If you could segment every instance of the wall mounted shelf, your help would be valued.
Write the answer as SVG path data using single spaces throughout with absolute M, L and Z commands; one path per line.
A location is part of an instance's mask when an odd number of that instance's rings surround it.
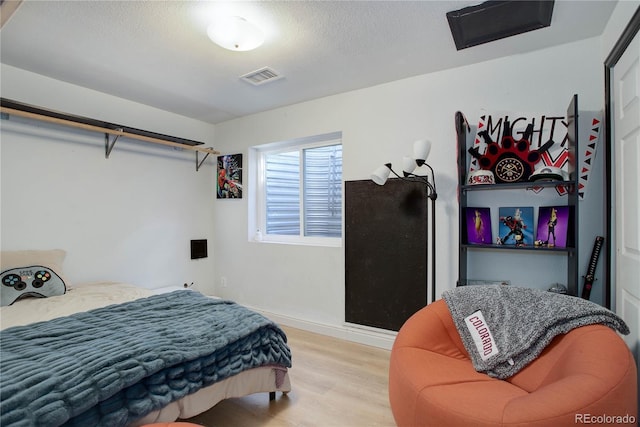
M 138 140 L 150 143 L 163 145 L 195 152 L 196 156 L 196 170 L 197 172 L 210 154 L 221 154 L 217 151 L 208 147 L 202 147 L 203 142 L 152 132 L 93 119 L 42 108 L 0 97 L 0 112 L 4 114 L 13 115 L 27 118 L 101 133 L 105 133 L 105 158 L 109 157 L 118 139 L 122 137 Z M 206 154 L 201 160 L 198 153 Z

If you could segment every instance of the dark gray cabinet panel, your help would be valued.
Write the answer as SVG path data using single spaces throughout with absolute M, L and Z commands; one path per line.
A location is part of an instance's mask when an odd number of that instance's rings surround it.
M 411 315 L 427 304 L 427 199 L 424 184 L 391 179 L 382 187 L 369 180 L 345 182 L 345 285 L 346 289 L 345 320 L 351 323 L 397 331 Z

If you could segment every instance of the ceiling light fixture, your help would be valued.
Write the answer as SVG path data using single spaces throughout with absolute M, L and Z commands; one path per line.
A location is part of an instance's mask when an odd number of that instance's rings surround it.
M 260 46 L 264 41 L 264 34 L 259 28 L 242 17 L 236 16 L 232 16 L 227 18 L 217 20 L 208 27 L 207 32 L 208 36 L 213 42 L 226 49 L 234 51 L 247 51 L 252 50 Z

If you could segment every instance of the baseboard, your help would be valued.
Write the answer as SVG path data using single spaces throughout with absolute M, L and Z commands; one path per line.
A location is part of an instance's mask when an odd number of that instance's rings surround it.
M 252 307 L 248 307 L 251 309 L 262 314 L 277 323 L 282 325 L 304 330 L 345 340 L 371 346 L 390 350 L 396 337 L 397 333 L 393 331 L 389 331 L 360 325 L 346 323 L 341 326 L 330 325 L 306 320 L 270 312 Z

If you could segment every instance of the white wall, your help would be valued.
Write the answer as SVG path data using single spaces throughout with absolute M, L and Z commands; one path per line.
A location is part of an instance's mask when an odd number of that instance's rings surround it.
M 109 159 L 105 159 L 103 134 L 9 116 L 8 120 L 1 120 L 1 235 L 1 250 L 62 248 L 68 252 L 64 272 L 74 284 L 103 280 L 122 281 L 150 288 L 180 285 L 193 282 L 206 292 L 212 292 L 213 257 L 190 261 L 190 239 L 206 238 L 213 253 L 212 213 L 215 190 L 215 160 L 210 158 L 199 172 L 195 172 L 195 153 L 122 139 L 117 142 Z M 215 128 L 207 124 L 3 65 L 1 85 L 2 97 L 56 110 L 204 142 L 211 146 Z
M 460 109 L 470 118 L 477 118 L 481 109 L 505 111 L 556 112 L 563 115 L 573 93 L 579 94 L 581 110 L 602 110 L 603 77 L 599 37 L 546 50 L 407 79 L 312 101 L 226 122 L 216 126 L 216 143 L 221 151 L 247 153 L 247 148 L 253 145 L 336 131 L 343 132 L 343 180 L 367 179 L 374 168 L 388 161 L 399 163 L 403 155 L 410 153 L 413 140 L 426 137 L 434 142 L 428 162 L 435 168 L 439 197 L 437 206 L 438 224 L 437 240 L 439 248 L 438 255 L 437 283 L 439 292 L 454 286 L 457 278 L 457 249 L 456 148 L 454 113 Z M 235 201 L 216 201 L 214 223 L 217 290 L 219 294 L 274 313 L 340 329 L 344 320 L 344 248 L 317 248 L 249 242 L 247 234 L 247 199 Z M 227 288 L 219 287 L 221 275 L 227 278 Z
M 628 24 L 631 18 L 640 5 L 640 1 L 636 0 L 619 0 L 606 26 L 601 38 L 601 62 L 604 63 L 604 61 L 611 51 L 617 41 Z

